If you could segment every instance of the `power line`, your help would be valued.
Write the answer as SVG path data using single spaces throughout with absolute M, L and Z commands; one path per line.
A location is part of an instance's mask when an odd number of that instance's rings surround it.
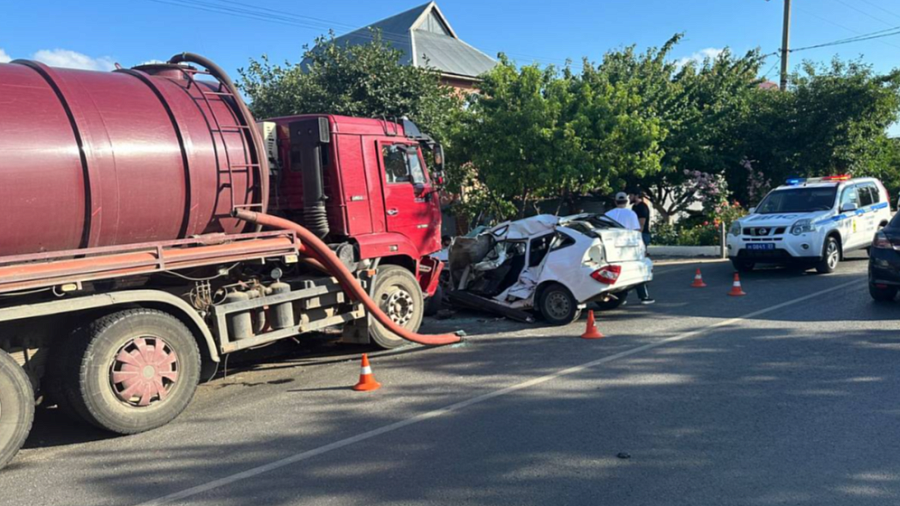
M 409 34 L 383 31 L 379 30 L 377 35 L 354 25 L 286 12 L 248 4 L 232 0 L 219 0 L 223 5 L 209 1 L 197 0 L 148 0 L 152 2 L 215 13 L 241 18 L 317 30 L 330 30 L 336 28 L 343 28 L 347 30 L 342 36 L 352 33 L 354 37 L 366 40 L 373 40 L 377 37 L 386 42 L 405 44 L 409 43 Z M 509 55 L 531 58 L 538 62 L 549 61 L 564 63 L 569 60 L 536 56 L 524 53 L 504 52 Z
M 888 26 L 892 24 L 863 10 L 851 4 L 846 3 L 842 0 L 832 0 L 866 16 Z
M 836 26 L 847 31 L 858 34 L 859 37 L 863 37 L 877 33 L 889 31 L 892 29 L 883 30 L 876 32 L 872 32 L 868 34 L 863 33 L 856 30 L 830 20 L 815 13 L 801 8 L 797 8 L 806 14 L 821 20 L 834 26 Z M 900 46 L 895 45 L 889 43 L 885 41 L 878 41 L 879 43 L 900 49 Z
M 868 0 L 859 0 L 886 13 L 890 15 L 895 17 L 900 18 L 900 14 L 895 13 L 883 7 Z
M 900 35 L 900 25 L 888 33 L 882 33 L 878 35 L 865 36 L 865 35 L 852 38 L 839 40 L 791 49 L 790 52 L 795 52 L 820 48 L 846 44 L 863 41 L 874 40 L 885 37 Z M 882 32 L 889 32 L 886 30 Z
M 763 76 L 763 79 L 768 79 L 769 75 L 773 72 L 772 71 L 776 69 L 780 62 L 780 56 L 778 56 L 775 52 L 776 59 L 772 66 L 769 69 Z

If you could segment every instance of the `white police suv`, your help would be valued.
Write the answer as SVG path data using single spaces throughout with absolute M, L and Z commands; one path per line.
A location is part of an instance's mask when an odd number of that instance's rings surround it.
M 881 182 L 873 178 L 851 178 L 845 175 L 802 179 L 789 179 L 786 184 L 771 191 L 750 214 L 734 222 L 729 231 L 727 239 L 728 254 L 735 268 L 740 271 L 751 271 L 756 264 L 795 264 L 807 268 L 814 268 L 821 273 L 833 272 L 846 251 L 870 248 L 875 233 L 890 221 L 891 213 L 888 194 Z

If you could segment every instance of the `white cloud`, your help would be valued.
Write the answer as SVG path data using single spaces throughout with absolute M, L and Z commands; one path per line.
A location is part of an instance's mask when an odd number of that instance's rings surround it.
M 111 58 L 103 56 L 104 57 L 93 58 L 78 52 L 62 49 L 54 49 L 52 50 L 40 50 L 34 53 L 33 58 L 50 66 L 89 70 L 109 71 L 115 68 L 115 63 Z
M 0 63 L 6 63 L 10 61 L 11 61 L 11 57 L 1 48 L 0 49 Z
M 696 52 L 689 56 L 680 58 L 676 62 L 676 64 L 679 68 L 693 62 L 699 65 L 703 63 L 706 58 L 714 59 L 721 54 L 725 50 L 722 48 L 707 48 Z

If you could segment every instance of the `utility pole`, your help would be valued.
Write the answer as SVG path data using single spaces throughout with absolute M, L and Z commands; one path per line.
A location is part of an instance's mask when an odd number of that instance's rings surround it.
M 781 63 L 780 88 L 782 91 L 786 90 L 788 78 L 789 35 L 790 25 L 791 0 L 784 0 L 783 30 L 781 50 Z

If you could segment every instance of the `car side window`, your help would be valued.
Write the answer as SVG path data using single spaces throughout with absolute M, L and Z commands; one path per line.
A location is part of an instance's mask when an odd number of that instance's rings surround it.
M 858 186 L 859 207 L 864 207 L 869 206 L 875 203 L 874 198 L 872 185 L 866 184 Z
M 555 232 L 546 235 L 531 239 L 529 263 L 528 261 L 528 267 L 534 267 L 539 265 L 550 250 L 551 243 L 556 236 Z
M 412 182 L 416 184 L 421 184 L 425 183 L 425 174 L 417 151 L 409 151 L 407 154 Z
M 840 207 L 842 208 L 848 204 L 854 204 L 859 206 L 858 201 L 857 187 L 853 186 L 844 189 L 841 195 Z
M 390 145 L 383 147 L 383 161 L 388 183 L 407 183 L 411 181 L 411 177 L 407 157 L 406 150 L 404 145 Z

